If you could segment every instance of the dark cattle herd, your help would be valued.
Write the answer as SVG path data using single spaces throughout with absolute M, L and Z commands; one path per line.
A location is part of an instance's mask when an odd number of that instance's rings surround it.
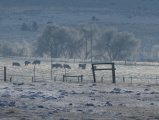
M 71 69 L 71 68 L 68 64 L 64 64 L 63 67 L 64 68 Z
M 71 66 L 67 64 L 62 64 L 64 65 L 57 63 L 56 64 L 52 64 L 52 68 L 57 68 L 55 69 L 60 68 L 71 69 Z M 85 69 L 86 69 L 87 64 L 80 64 L 79 63 L 78 68 Z M 34 62 L 33 60 L 32 64 L 36 65 L 37 64 L 41 65 L 39 64 L 41 63 L 40 60 L 35 60 Z M 14 62 L 13 61 L 12 66 L 20 66 L 20 63 L 16 62 Z M 28 66 L 30 64 L 32 63 L 30 62 L 31 61 L 26 61 L 24 62 L 25 66 Z
M 12 66 L 20 66 L 20 63 L 16 62 L 14 62 L 13 61 Z M 36 65 L 34 64 L 40 64 L 40 60 L 35 60 L 35 62 L 34 60 L 32 64 Z M 32 63 L 30 61 L 26 61 L 24 62 L 25 66 L 26 66 Z
M 31 64 L 40 64 L 40 60 L 36 60 Z
M 79 68 L 86 69 L 86 64 L 79 64 Z
M 59 64 L 55 63 L 57 64 L 52 64 L 52 68 L 64 68 L 71 69 L 70 65 L 66 64 L 62 65 L 63 64 Z
M 31 64 L 31 62 L 29 61 L 25 61 L 25 66 L 28 66 L 26 65 Z
M 52 64 L 52 68 L 61 68 L 64 67 L 60 64 L 55 63 L 57 64 Z
M 21 65 L 17 62 L 14 62 L 13 61 L 12 66 L 19 66 Z
M 52 64 L 52 68 L 64 68 L 71 69 L 70 65 L 66 64 L 61 65 L 63 64 L 59 64 L 55 63 L 57 64 Z M 79 68 L 86 69 L 86 65 L 88 64 L 79 64 Z

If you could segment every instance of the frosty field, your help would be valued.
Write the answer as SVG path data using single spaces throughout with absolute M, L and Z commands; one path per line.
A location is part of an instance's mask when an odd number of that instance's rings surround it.
M 1 72 L 0 95 L 0 119 L 5 120 L 39 120 L 43 119 L 48 120 L 103 120 L 111 119 L 109 120 L 120 119 L 125 120 L 134 119 L 159 119 L 159 96 L 158 73 L 158 63 L 137 63 L 137 66 L 131 65 L 120 65 L 125 62 L 115 62 L 116 74 L 116 84 L 112 84 L 111 71 L 104 71 L 96 72 L 97 78 L 97 83 L 93 83 L 93 80 L 91 68 L 91 64 L 87 64 L 86 70 L 78 69 L 78 61 L 71 60 L 67 61 L 67 63 L 62 60 L 58 60 L 62 64 L 68 64 L 71 66 L 71 70 L 66 70 L 66 75 L 83 75 L 84 79 L 82 83 L 78 83 L 78 81 L 76 78 L 70 79 L 66 82 L 62 82 L 62 77 L 65 73 L 65 69 L 61 68 L 53 69 L 53 80 L 50 79 L 50 59 L 41 59 L 41 64 L 35 66 L 36 71 L 35 74 L 36 82 L 32 82 L 31 78 L 34 74 L 34 65 L 25 66 L 23 61 L 28 60 L 24 58 L 19 59 L 15 58 L 1 58 Z M 6 66 L 7 70 L 7 82 L 3 82 L 3 67 Z M 12 62 L 16 62 L 20 62 L 21 66 L 12 66 Z M 9 82 L 9 79 L 12 75 L 12 82 Z M 103 75 L 103 83 L 100 81 Z M 123 84 L 123 77 L 125 78 L 125 82 Z M 35 59 L 29 59 L 31 62 Z M 54 64 L 56 61 L 58 59 L 54 59 Z M 56 76 L 56 82 L 53 81 Z
M 69 59 L 53 59 L 53 64 L 66 64 L 70 65 L 71 69 L 57 68 L 51 68 L 50 58 L 39 58 L 34 57 L 20 58 L 16 57 L 4 58 L 0 57 L 0 120 L 159 120 L 159 63 L 137 62 L 137 63 L 129 61 L 125 65 L 125 61 L 115 61 L 116 84 L 112 84 L 112 71 L 96 71 L 96 76 L 97 82 L 93 83 L 92 71 L 90 61 Z M 130 1 L 126 0 L 45 0 L 0 0 L 0 34 L 1 48 L 4 41 L 10 43 L 15 48 L 14 43 L 22 44 L 24 40 L 32 46 L 31 49 L 35 49 L 34 43 L 44 31 L 45 26 L 49 23 L 76 28 L 81 23 L 85 23 L 96 24 L 100 27 L 115 27 L 121 32 L 132 32 L 136 38 L 141 40 L 141 50 L 143 51 L 145 56 L 151 56 L 153 46 L 159 44 L 159 19 L 158 8 L 159 2 L 158 0 L 134 0 Z M 38 31 L 26 31 L 21 29 L 24 22 L 30 27 L 34 21 L 38 24 Z M 78 76 L 83 74 L 83 82 L 78 82 L 78 78 L 67 78 L 67 82 L 63 82 L 63 75 Z M 24 62 L 28 61 L 32 62 L 37 59 L 41 61 L 41 65 L 35 65 L 31 64 L 25 66 Z M 78 63 L 87 63 L 87 67 L 84 70 L 78 67 Z M 21 66 L 12 66 L 12 62 L 18 62 Z M 4 82 L 4 67 L 6 67 L 6 82 Z M 111 66 L 99 66 L 96 68 L 111 68 Z M 52 80 L 51 77 L 51 69 L 52 71 Z M 33 78 L 35 79 L 33 83 Z
M 52 83 L 26 83 L 22 84 L 10 83 L 6 83 L 2 82 L 0 85 L 0 119 L 5 120 L 38 120 L 42 119 L 51 120 L 62 120 L 66 119 L 71 120 L 94 120 L 121 119 L 125 120 L 130 119 L 159 119 L 159 114 L 158 116 L 159 108 L 159 94 L 158 90 L 159 90 L 157 85 L 148 85 L 126 84 L 109 84 L 95 83 L 97 84 L 89 83 L 64 83 L 60 82 Z
M 83 82 L 93 82 L 93 76 L 91 67 L 92 67 L 89 61 L 76 59 L 53 59 L 53 64 L 59 63 L 60 65 L 67 64 L 71 67 L 71 69 L 57 68 L 58 69 L 54 68 L 52 70 L 52 81 L 51 78 L 51 63 L 49 58 L 26 58 L 13 57 L 11 58 L 0 58 L 0 78 L 3 82 L 4 76 L 4 66 L 6 67 L 7 71 L 7 78 L 8 82 L 12 77 L 12 82 L 30 82 L 32 81 L 32 77 L 34 77 L 34 68 L 35 70 L 35 81 L 42 81 L 53 82 L 54 80 L 58 81 L 62 81 L 63 79 L 63 75 L 83 75 Z M 158 75 L 159 67 L 159 63 L 143 62 L 135 62 L 137 63 L 127 61 L 125 66 L 125 61 L 114 61 L 116 70 L 115 72 L 116 74 L 116 82 L 118 83 L 122 83 L 123 81 L 123 77 L 125 78 L 125 82 L 128 83 L 141 83 L 145 84 L 150 83 L 155 84 L 159 82 L 159 73 Z M 101 82 L 102 77 L 103 78 L 103 82 L 110 83 L 112 82 L 112 71 L 111 71 L 105 70 L 107 71 L 96 71 L 96 76 L 97 82 Z M 35 65 L 35 69 L 33 64 L 30 64 L 26 67 L 24 63 L 25 61 L 29 61 L 32 63 L 32 62 L 37 59 L 41 60 L 41 64 L 39 65 Z M 86 63 L 86 69 L 82 69 L 78 67 L 79 64 L 83 64 Z M 97 68 L 111 68 L 111 65 L 104 65 L 102 66 L 97 66 Z M 16 62 L 20 63 L 20 66 L 12 66 L 12 62 Z M 70 78 L 69 77 L 68 81 L 77 82 L 77 78 L 72 79 Z

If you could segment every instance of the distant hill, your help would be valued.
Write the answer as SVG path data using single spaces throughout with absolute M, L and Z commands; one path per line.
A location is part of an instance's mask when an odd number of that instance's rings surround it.
M 141 49 L 144 49 L 148 53 L 150 53 L 153 45 L 159 44 L 159 0 L 0 0 L 0 41 L 7 41 L 5 40 L 14 41 L 20 41 L 25 40 L 32 41 L 36 39 L 38 35 L 42 32 L 44 25 L 48 22 L 52 22 L 61 25 L 70 25 L 75 26 L 82 22 L 86 22 L 95 23 L 102 26 L 106 25 L 107 26 L 112 26 L 118 28 L 119 31 L 125 31 L 132 32 L 135 36 L 137 38 L 141 39 Z M 33 21 L 37 22 L 41 29 L 36 32 L 25 32 L 19 30 L 22 24 L 25 22 L 30 25 Z M 97 21 L 92 21 L 90 17 L 95 16 L 97 19 Z
M 120 10 L 127 10 L 125 9 L 132 10 L 142 9 L 147 10 L 152 9 L 156 10 L 159 9 L 158 4 L 159 6 L 159 1 L 157 0 L 0 0 L 0 5 L 11 6 L 21 5 L 25 6 L 29 5 L 30 6 L 43 6 L 47 5 L 48 6 L 65 7 L 78 7 L 99 8 L 104 8 L 108 7 Z

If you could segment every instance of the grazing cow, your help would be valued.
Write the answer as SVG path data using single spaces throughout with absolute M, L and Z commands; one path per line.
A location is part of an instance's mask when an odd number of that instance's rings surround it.
M 52 68 L 62 68 L 62 65 L 60 64 L 55 63 L 57 64 L 52 64 Z
M 28 66 L 26 65 L 31 64 L 31 62 L 29 61 L 25 61 L 25 66 Z
M 71 68 L 68 64 L 64 64 L 63 67 L 66 68 L 71 69 Z
M 14 62 L 13 61 L 12 66 L 20 66 L 20 64 L 16 62 Z
M 40 60 L 36 60 L 31 64 L 40 64 Z
M 86 64 L 79 64 L 79 68 L 86 69 Z

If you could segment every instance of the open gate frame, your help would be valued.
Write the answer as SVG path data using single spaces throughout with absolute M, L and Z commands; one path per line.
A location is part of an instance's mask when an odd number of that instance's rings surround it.
M 115 70 L 116 70 L 114 65 L 116 64 L 113 63 L 94 63 L 96 64 L 92 64 L 92 69 L 94 81 L 95 84 L 96 80 L 95 71 L 100 70 L 112 70 L 112 83 L 116 83 L 115 74 Z M 98 69 L 93 66 L 101 65 L 101 64 L 105 65 L 109 64 L 113 67 L 112 68 Z

